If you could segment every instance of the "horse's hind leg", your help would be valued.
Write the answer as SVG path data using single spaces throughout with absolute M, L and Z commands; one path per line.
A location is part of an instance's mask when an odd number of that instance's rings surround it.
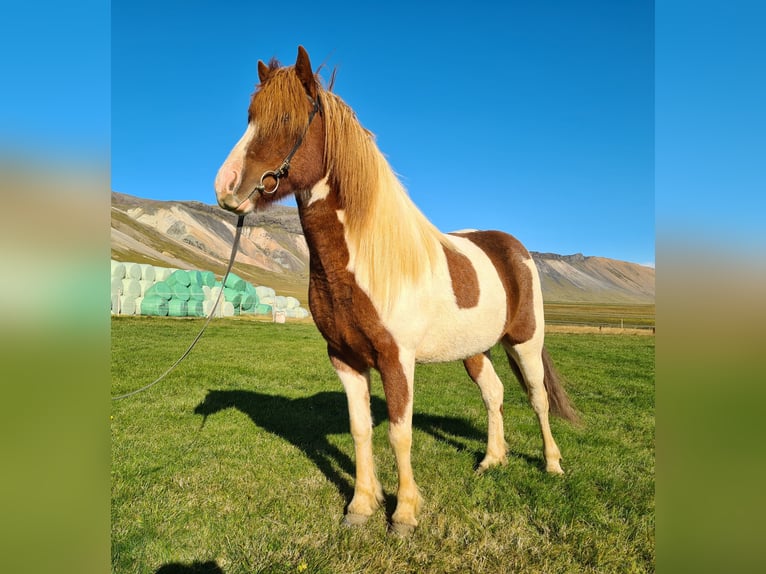
M 503 339 L 503 345 L 512 368 L 521 376 L 520 382 L 527 392 L 532 407 L 538 418 L 542 436 L 546 470 L 551 473 L 564 474 L 560 464 L 561 457 L 559 449 L 552 435 L 549 422 L 549 404 L 548 397 L 544 382 L 545 372 L 542 355 L 542 339 L 535 337 L 524 343 L 514 345 Z
M 350 366 L 340 358 L 330 353 L 330 359 L 345 389 L 347 398 L 351 432 L 354 441 L 355 449 L 356 472 L 353 498 L 347 509 L 345 523 L 349 525 L 364 524 L 384 500 L 382 488 L 375 471 L 372 446 L 372 431 L 373 427 L 370 400 L 370 371 L 360 372 Z
M 507 447 L 504 436 L 503 415 L 503 384 L 497 376 L 490 359 L 485 354 L 479 354 L 468 358 L 463 361 L 466 371 L 479 388 L 488 414 L 488 438 L 486 455 L 477 468 L 477 472 L 481 473 L 492 466 L 507 463 L 506 451 Z

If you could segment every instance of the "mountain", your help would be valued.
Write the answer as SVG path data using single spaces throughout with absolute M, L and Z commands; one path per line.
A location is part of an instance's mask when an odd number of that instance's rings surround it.
M 158 201 L 112 192 L 111 217 L 111 253 L 114 260 L 154 264 L 160 266 L 208 270 L 223 276 L 230 255 L 238 216 L 217 207 L 193 201 Z M 266 211 L 247 215 L 234 268 L 238 275 L 256 285 L 261 284 L 272 287 L 281 294 L 296 296 L 304 305 L 307 301 L 308 277 L 308 250 L 295 207 L 276 205 Z M 545 302 L 641 304 L 655 303 L 655 270 L 641 265 L 600 257 L 531 252 L 540 272 Z
M 530 252 L 540 273 L 545 302 L 580 303 L 653 304 L 655 300 L 655 269 L 633 263 L 601 257 L 585 256 L 581 253 L 565 256 L 549 253 Z
M 237 216 L 218 207 L 191 201 L 158 201 L 112 192 L 111 203 L 111 259 L 171 267 L 209 270 L 221 276 L 225 273 L 235 235 Z M 255 285 L 266 285 L 274 288 L 279 294 L 296 296 L 303 304 L 307 304 L 308 274 L 308 248 L 300 226 L 296 208 L 277 205 L 268 211 L 246 216 L 234 269 L 239 276 Z

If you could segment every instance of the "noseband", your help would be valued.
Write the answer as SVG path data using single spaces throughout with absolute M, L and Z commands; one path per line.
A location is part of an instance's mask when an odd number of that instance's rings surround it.
M 321 108 L 318 97 L 316 100 L 307 95 L 313 106 L 308 119 L 306 126 L 294 145 L 281 164 L 276 170 L 270 170 L 266 171 L 261 175 L 259 183 L 240 204 L 249 199 L 256 192 L 267 195 L 273 195 L 278 190 L 280 179 L 286 176 L 289 170 L 291 161 L 301 145 L 316 114 Z M 273 178 L 275 183 L 273 189 L 267 190 L 264 182 L 269 178 Z

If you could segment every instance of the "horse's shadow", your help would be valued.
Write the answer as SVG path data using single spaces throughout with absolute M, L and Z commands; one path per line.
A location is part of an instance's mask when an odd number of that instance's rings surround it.
M 286 440 L 304 453 L 339 491 L 349 504 L 353 495 L 353 486 L 349 478 L 355 475 L 354 464 L 350 457 L 327 439 L 331 435 L 350 433 L 346 397 L 343 392 L 321 392 L 308 397 L 293 398 L 241 390 L 210 390 L 203 401 L 194 409 L 194 413 L 203 416 L 203 427 L 208 417 L 226 409 L 233 408 L 248 416 L 257 426 Z M 458 450 L 472 449 L 476 465 L 484 453 L 476 449 L 476 441 L 486 441 L 486 434 L 461 418 L 418 413 L 413 414 L 413 426 Z M 371 409 L 375 426 L 388 418 L 385 402 L 374 395 L 371 399 Z

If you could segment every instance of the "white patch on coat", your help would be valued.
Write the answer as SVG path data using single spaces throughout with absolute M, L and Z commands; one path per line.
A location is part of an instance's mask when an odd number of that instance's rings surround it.
M 470 260 L 478 277 L 480 288 L 479 300 L 476 306 L 469 308 L 458 307 L 446 258 L 443 251 L 432 273 L 403 291 L 386 313 L 381 312 L 387 307 L 380 302 L 372 301 L 381 316 L 382 323 L 393 336 L 400 348 L 412 354 L 418 362 L 439 362 L 462 359 L 485 351 L 497 342 L 504 330 L 507 312 L 506 291 L 494 265 L 486 254 L 468 239 L 450 236 L 449 240 L 457 250 Z M 355 255 L 350 247 L 348 270 L 353 272 Z M 359 286 L 369 295 L 365 285 Z
M 309 206 L 316 202 L 316 201 L 325 200 L 331 191 L 329 186 L 327 182 L 329 176 L 325 176 L 325 177 L 317 182 L 312 188 L 310 192 L 310 197 L 307 206 Z
M 237 192 L 242 180 L 246 153 L 249 146 L 255 136 L 257 129 L 255 122 L 250 122 L 244 133 L 232 149 L 224 162 L 219 169 L 215 181 L 215 187 L 218 198 L 227 196 L 231 193 L 226 185 L 229 180 L 227 176 L 230 172 L 235 171 L 238 175 L 238 181 L 233 193 Z

